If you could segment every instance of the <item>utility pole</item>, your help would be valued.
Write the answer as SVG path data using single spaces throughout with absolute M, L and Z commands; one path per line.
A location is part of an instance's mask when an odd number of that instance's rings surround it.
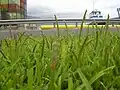
M 93 10 L 94 12 L 94 7 L 95 1 L 93 0 Z
M 120 19 L 120 8 L 117 8 L 118 16 Z

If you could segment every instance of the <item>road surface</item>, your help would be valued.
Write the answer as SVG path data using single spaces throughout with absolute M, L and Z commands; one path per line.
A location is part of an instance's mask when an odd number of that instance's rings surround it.
M 28 35 L 29 33 L 29 35 L 32 34 L 34 36 L 40 36 L 42 34 L 41 31 L 41 30 L 11 30 L 12 34 L 13 36 L 13 34 L 17 34 L 19 32 L 26 32 L 24 33 Z M 57 34 L 57 30 L 52 29 L 50 30 L 42 30 L 42 31 L 44 35 L 51 36 L 56 35 Z M 1 30 L 0 33 L 0 40 L 1 40 L 9 36 L 10 36 L 10 31 L 8 30 Z M 77 29 L 73 29 L 75 30 L 69 30 L 69 33 L 74 34 L 78 34 L 79 32 L 79 30 Z M 108 30 L 113 32 L 119 30 L 116 28 L 108 28 L 110 29 Z M 65 35 L 66 35 L 66 30 L 60 30 L 60 34 Z M 83 34 L 85 34 L 87 30 L 86 28 L 83 28 L 83 32 L 82 30 Z M 92 27 L 90 30 L 89 28 L 89 31 L 93 31 Z

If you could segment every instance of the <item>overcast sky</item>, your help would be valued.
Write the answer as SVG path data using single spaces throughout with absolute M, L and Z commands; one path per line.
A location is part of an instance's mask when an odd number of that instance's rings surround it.
M 44 13 L 44 14 L 48 14 L 53 13 L 51 14 L 60 13 L 67 13 L 71 12 L 82 13 L 87 9 L 89 14 L 91 11 L 92 9 L 93 11 L 93 0 L 27 0 L 28 6 L 28 13 L 31 13 L 37 15 Z M 95 6 L 94 4 L 95 9 L 101 10 L 101 11 L 104 15 L 105 17 L 108 14 L 110 14 L 111 17 L 115 17 L 118 16 L 117 13 L 117 8 L 120 7 L 120 0 L 94 0 L 95 2 Z

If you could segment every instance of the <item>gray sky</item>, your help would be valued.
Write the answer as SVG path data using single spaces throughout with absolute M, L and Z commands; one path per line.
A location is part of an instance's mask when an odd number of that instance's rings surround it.
M 93 11 L 93 0 L 29 0 L 27 1 L 28 5 L 28 13 L 31 13 L 33 15 L 38 15 L 42 14 L 43 15 L 61 13 L 82 13 L 82 15 L 87 8 L 89 14 L 91 11 L 92 9 Z M 120 7 L 120 0 L 94 0 L 95 2 L 95 9 L 101 10 L 101 11 L 105 17 L 106 16 L 108 15 L 106 14 L 110 14 L 111 17 L 116 17 L 117 15 L 118 17 L 116 8 Z

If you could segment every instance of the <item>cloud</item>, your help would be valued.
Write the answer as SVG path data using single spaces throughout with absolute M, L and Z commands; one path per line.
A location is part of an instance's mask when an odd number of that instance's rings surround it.
M 38 17 L 41 18 L 45 18 L 43 19 L 48 18 L 52 18 L 54 14 L 54 12 L 51 8 L 40 6 L 35 6 L 33 7 L 28 7 L 28 16 Z
M 28 13 L 31 14 L 49 14 L 55 12 L 51 9 L 46 7 L 39 6 L 35 6 L 37 7 L 28 7 Z
M 80 15 L 81 18 L 83 14 L 86 9 L 88 10 L 88 14 L 89 13 L 93 10 L 93 3 L 92 1 L 94 0 L 28 0 L 28 14 L 30 14 L 36 16 L 47 17 L 51 17 L 52 15 L 52 18 L 54 14 L 59 14 L 59 16 L 64 17 L 71 17 L 76 16 L 76 17 Z M 119 2 L 120 4 L 120 0 L 95 0 L 95 8 L 98 8 L 96 9 L 101 10 L 105 17 L 106 16 L 108 15 L 106 14 L 110 14 L 111 17 L 115 17 L 119 15 L 117 15 L 117 10 L 115 9 L 120 6 Z
M 55 14 L 56 15 L 57 15 L 58 18 L 82 18 L 84 13 L 85 12 L 74 12 L 76 11 L 68 12 L 59 12 L 61 13 L 57 12 L 56 12 L 52 9 L 45 7 L 41 6 L 43 7 L 39 6 L 35 6 L 37 7 L 29 7 L 28 10 L 28 16 L 32 16 L 37 18 L 38 17 L 42 19 L 47 19 L 45 18 L 49 19 L 53 19 Z

